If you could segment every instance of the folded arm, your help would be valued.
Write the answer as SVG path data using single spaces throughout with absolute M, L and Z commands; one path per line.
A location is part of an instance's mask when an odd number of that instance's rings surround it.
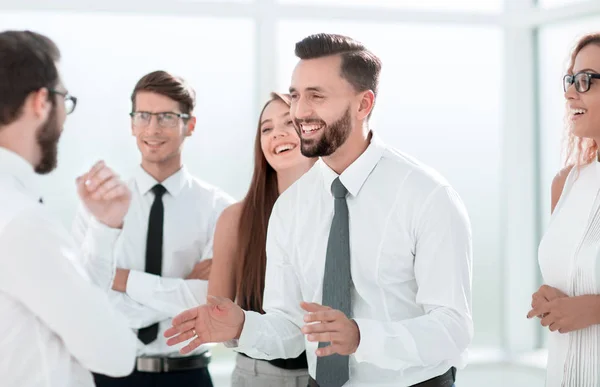
M 159 311 L 168 317 L 173 317 L 185 310 L 199 305 L 205 303 L 207 294 L 208 281 L 204 280 L 191 279 L 185 280 L 184 279 L 163 277 L 135 270 L 117 269 L 118 274 L 125 273 L 126 277 L 124 288 L 117 288 L 113 287 L 114 290 L 123 291 L 134 301 L 154 310 Z
M 125 293 L 113 291 L 114 280 L 117 269 L 116 265 L 119 248 L 119 238 L 122 230 L 108 227 L 98 221 L 86 211 L 85 207 L 81 205 L 72 227 L 72 234 L 80 251 L 78 259 L 93 282 L 108 294 L 110 300 L 115 308 L 127 317 L 131 328 L 139 329 L 172 317 L 170 314 L 139 302 L 135 300 Z

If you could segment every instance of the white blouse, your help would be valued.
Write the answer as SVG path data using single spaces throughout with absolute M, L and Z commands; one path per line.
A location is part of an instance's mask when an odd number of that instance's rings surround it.
M 580 168 L 573 168 L 568 176 L 560 199 L 551 218 L 550 222 L 539 246 L 538 259 L 545 284 L 556 288 L 570 296 L 576 296 L 590 294 L 600 294 L 599 266 L 600 228 L 600 163 L 595 162 Z M 546 387 L 600 387 L 600 325 L 594 325 L 587 328 L 568 333 L 550 332 L 548 340 L 548 357 Z

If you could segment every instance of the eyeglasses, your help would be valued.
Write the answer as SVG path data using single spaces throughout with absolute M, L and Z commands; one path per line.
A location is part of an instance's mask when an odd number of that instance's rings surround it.
M 137 127 L 145 127 L 149 125 L 153 116 L 156 116 L 157 120 L 158 126 L 162 128 L 172 128 L 176 127 L 179 122 L 179 118 L 185 120 L 190 118 L 189 114 L 182 113 L 166 112 L 155 113 L 145 112 L 131 112 L 130 115 L 131 116 L 133 125 Z
M 68 115 L 72 113 L 73 113 L 77 104 L 77 98 L 73 96 L 72 96 L 66 92 L 62 92 L 57 90 L 52 89 L 48 89 L 50 93 L 62 96 L 64 98 L 65 110 L 66 114 Z
M 600 74 L 585 72 L 580 72 L 574 75 L 568 74 L 563 77 L 563 88 L 565 93 L 571 85 L 574 85 L 577 92 L 581 93 L 585 93 L 590 89 L 591 83 L 591 79 L 600 79 Z

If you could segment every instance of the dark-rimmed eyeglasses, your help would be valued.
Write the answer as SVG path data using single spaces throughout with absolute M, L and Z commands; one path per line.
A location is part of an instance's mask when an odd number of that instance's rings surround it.
M 563 89 L 565 93 L 571 85 L 575 85 L 575 90 L 580 93 L 585 93 L 590 89 L 591 83 L 591 79 L 600 79 L 600 74 L 593 73 L 589 72 L 580 72 L 573 75 L 572 74 L 568 74 L 563 77 Z
M 152 116 L 156 116 L 157 122 L 159 127 L 164 128 L 172 128 L 176 127 L 180 119 L 186 120 L 190 118 L 189 114 L 182 113 L 168 112 L 151 113 L 149 112 L 139 111 L 137 112 L 131 112 L 130 116 L 132 120 L 132 124 L 136 127 L 146 127 L 151 124 Z
M 62 92 L 54 89 L 49 89 L 49 93 L 59 95 L 63 97 L 65 106 L 65 111 L 68 116 L 70 114 L 74 111 L 77 104 L 77 98 L 73 96 L 72 96 L 66 92 Z

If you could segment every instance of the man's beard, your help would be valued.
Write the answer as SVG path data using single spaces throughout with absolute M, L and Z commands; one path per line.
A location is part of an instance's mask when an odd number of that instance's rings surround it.
M 57 164 L 58 143 L 61 133 L 60 126 L 58 122 L 56 105 L 54 106 L 51 111 L 46 122 L 41 125 L 36 134 L 36 139 L 41 151 L 41 159 L 34 169 L 37 174 L 47 174 L 56 168 Z
M 334 153 L 339 147 L 345 143 L 351 131 L 351 124 L 350 107 L 349 106 L 342 117 L 330 125 L 327 125 L 324 121 L 311 119 L 305 120 L 296 120 L 296 126 L 300 136 L 301 142 L 301 153 L 306 157 L 319 157 L 328 156 Z M 310 123 L 324 125 L 322 129 L 323 133 L 319 139 L 314 139 L 310 138 L 306 139 L 302 137 L 300 123 Z

